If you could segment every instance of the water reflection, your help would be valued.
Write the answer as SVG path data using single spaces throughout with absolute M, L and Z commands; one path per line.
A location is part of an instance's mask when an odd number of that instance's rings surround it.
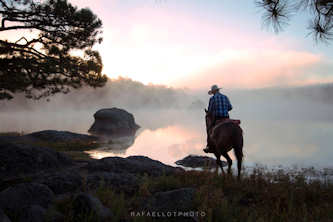
M 164 163 L 174 165 L 175 161 L 182 158 L 190 153 L 199 155 L 203 153 L 202 150 L 204 143 L 205 139 L 203 134 L 199 131 L 194 130 L 180 125 L 171 126 L 155 130 L 145 129 L 136 138 L 134 144 L 130 148 L 123 150 L 125 152 L 119 153 L 112 145 L 108 146 L 104 146 L 100 149 L 97 150 L 87 151 L 93 158 L 101 158 L 111 156 L 118 156 L 125 157 L 133 155 L 144 155 L 149 157 L 153 159 L 156 159 Z
M 121 154 L 125 154 L 127 149 L 133 145 L 135 140 L 135 136 L 122 136 L 120 137 L 105 137 L 101 139 L 100 138 L 99 144 L 100 142 L 100 148 L 97 150 L 100 152 L 110 152 L 118 155 Z
M 241 125 L 244 131 L 244 147 L 245 163 L 248 167 L 259 163 L 270 166 L 279 166 L 277 165 L 290 166 L 297 165 L 301 167 L 315 166 L 316 167 L 331 167 L 332 165 L 330 157 L 333 153 L 330 135 L 333 135 L 333 128 L 332 124 L 320 121 L 279 120 L 254 120 L 249 118 L 243 120 Z M 101 149 L 87 152 L 94 158 L 101 158 L 111 156 L 117 156 L 126 157 L 132 155 L 144 155 L 167 164 L 175 165 L 174 162 L 190 154 L 199 155 L 205 155 L 202 150 L 206 142 L 205 128 L 201 112 L 192 112 L 188 113 L 179 111 L 177 117 L 169 115 L 169 118 L 175 118 L 179 121 L 171 121 L 171 124 L 162 128 L 150 129 L 143 129 L 139 135 L 137 135 L 133 144 L 122 152 L 119 152 L 111 146 L 105 146 Z M 231 158 L 235 159 L 232 151 L 230 153 Z M 178 124 L 173 123 L 178 122 Z
M 332 167 L 333 145 L 333 121 L 332 117 L 333 105 L 329 104 L 317 106 L 296 101 L 288 103 L 274 100 L 271 104 L 267 99 L 264 105 L 255 101 L 247 103 L 233 99 L 235 110 L 231 112 L 231 116 L 242 120 L 241 126 L 244 131 L 244 144 L 245 164 L 249 166 L 257 163 L 267 165 L 299 166 Z M 99 158 L 110 156 L 119 156 L 124 157 L 132 155 L 144 155 L 167 164 L 173 164 L 177 160 L 181 159 L 190 154 L 205 155 L 202 150 L 206 141 L 204 117 L 203 110 L 150 109 L 132 110 L 127 110 L 134 114 L 137 123 L 142 127 L 134 137 L 114 139 L 107 143 L 100 149 L 89 152 L 92 157 Z M 93 110 L 67 111 L 65 116 L 62 112 L 39 111 L 9 112 L 0 113 L 0 131 L 23 131 L 27 133 L 46 129 L 65 130 L 85 134 L 93 122 L 93 113 L 97 110 Z M 234 159 L 232 151 L 230 156 Z

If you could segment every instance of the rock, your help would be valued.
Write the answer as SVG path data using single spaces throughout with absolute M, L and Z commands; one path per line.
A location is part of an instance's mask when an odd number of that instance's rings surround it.
M 73 204 L 73 209 L 74 217 L 78 219 L 82 217 L 82 218 L 86 218 L 88 215 L 92 215 L 96 217 L 97 221 L 101 220 L 104 221 L 110 221 L 112 214 L 111 210 L 105 207 L 100 201 L 100 200 L 87 193 L 79 193 L 74 197 Z
M 94 115 L 95 121 L 91 127 L 88 132 L 94 135 L 103 136 L 117 136 L 130 135 L 134 135 L 136 131 L 139 127 L 135 122 L 134 116 L 126 111 L 122 109 L 114 108 L 108 109 L 102 109 L 97 111 Z
M 28 145 L 17 144 L 4 142 L 0 142 L 0 178 L 12 177 L 16 177 L 21 174 L 32 173 L 38 172 L 43 170 L 59 168 L 68 165 L 72 165 L 72 160 L 63 154 L 55 151 L 51 149 L 44 147 L 40 147 Z
M 140 183 L 138 178 L 136 175 L 129 173 L 125 173 L 103 172 L 95 172 L 87 177 L 87 186 L 92 189 L 95 189 L 101 186 L 111 186 L 114 190 L 127 193 L 128 194 L 133 194 L 138 188 Z
M 178 172 L 183 170 L 183 169 L 166 165 L 156 160 L 153 160 L 147 157 L 143 156 L 131 156 L 126 158 L 116 157 L 109 157 L 94 161 L 89 163 L 86 167 L 90 172 L 103 171 L 111 171 L 114 173 L 121 173 L 142 174 L 140 175 L 146 174 L 152 176 L 159 176 L 166 175 Z
M 44 184 L 48 186 L 55 194 L 63 194 L 76 191 L 80 189 L 82 187 L 83 183 L 83 178 L 77 173 L 79 172 L 71 171 L 67 171 L 65 172 L 58 172 L 47 175 L 44 175 L 38 179 L 37 180 L 38 183 Z
M 21 210 L 19 218 L 19 222 L 43 222 L 45 221 L 46 211 L 44 208 L 38 205 L 32 205 L 25 207 Z
M 0 207 L 0 222 L 11 222 L 9 218 L 7 216 Z
M 67 131 L 47 130 L 43 130 L 45 131 L 40 131 L 20 136 L 21 135 L 0 136 L 0 140 L 3 141 L 12 143 L 27 144 L 37 144 L 42 142 L 53 143 L 73 143 L 82 142 L 87 143 L 94 142 L 98 140 L 98 138 L 94 136 L 84 134 L 80 134 Z
M 46 130 L 42 131 L 36 132 L 22 136 L 23 137 L 27 139 L 33 139 L 50 142 L 68 143 L 83 142 L 93 142 L 98 140 L 98 138 L 97 137 L 88 135 L 75 133 L 67 131 Z
M 47 208 L 50 204 L 54 198 L 54 194 L 46 185 L 35 183 L 23 183 L 8 188 L 0 193 L 0 208 L 18 215 L 24 207 L 28 207 L 32 205 L 38 205 L 42 207 Z
M 144 209 L 150 211 L 167 212 L 171 212 L 178 211 L 176 212 L 185 211 L 189 211 L 194 210 L 193 207 L 194 207 L 195 189 L 193 188 L 180 188 L 182 189 L 178 189 L 164 192 L 160 192 L 156 193 L 151 197 L 147 199 L 143 205 L 144 205 Z
M 49 208 L 47 211 L 46 217 L 46 221 L 49 222 L 63 222 L 65 221 L 65 217 L 64 215 L 53 208 Z
M 209 168 L 214 168 L 217 166 L 216 163 L 216 159 L 206 156 L 189 155 L 189 156 L 175 162 L 178 166 L 179 165 L 186 167 L 197 168 L 199 167 L 204 168 L 204 167 Z M 225 161 L 221 161 L 223 166 L 227 166 L 227 162 Z
M 37 170 L 41 170 L 58 167 L 71 163 L 70 159 L 63 155 L 53 150 L 46 148 L 37 147 L 33 147 L 25 145 L 17 145 L 10 143 L 0 143 L 0 176 L 3 177 L 25 173 L 29 173 L 33 172 Z

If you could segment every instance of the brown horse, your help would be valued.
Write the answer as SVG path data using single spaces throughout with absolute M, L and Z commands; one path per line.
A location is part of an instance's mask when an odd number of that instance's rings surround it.
M 228 153 L 232 149 L 234 149 L 234 153 L 237 159 L 238 178 L 240 178 L 241 169 L 242 165 L 243 151 L 242 152 L 243 146 L 243 135 L 242 130 L 239 125 L 233 121 L 226 121 L 215 124 L 215 126 L 211 126 L 214 124 L 214 118 L 212 114 L 205 110 L 206 114 L 205 120 L 206 118 L 207 140 L 207 144 L 209 148 L 209 153 L 214 153 L 216 157 L 216 161 L 217 165 L 221 167 L 223 175 L 224 173 L 222 163 L 220 159 L 221 155 L 227 159 L 228 165 L 228 172 L 230 175 L 231 171 L 232 161 Z

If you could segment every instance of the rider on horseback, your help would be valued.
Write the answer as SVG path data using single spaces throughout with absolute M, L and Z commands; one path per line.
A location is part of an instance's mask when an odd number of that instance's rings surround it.
M 219 92 L 220 88 L 216 85 L 213 85 L 208 93 L 210 95 L 214 95 L 212 96 L 211 96 L 209 101 L 208 112 L 212 114 L 213 118 L 213 122 L 211 126 L 211 129 L 218 122 L 216 121 L 222 120 L 229 119 L 229 115 L 228 112 L 232 110 L 232 106 L 227 96 Z M 207 144 L 206 148 L 204 150 L 205 153 L 211 152 L 210 146 L 209 135 L 207 135 Z M 207 128 L 207 134 L 209 130 Z

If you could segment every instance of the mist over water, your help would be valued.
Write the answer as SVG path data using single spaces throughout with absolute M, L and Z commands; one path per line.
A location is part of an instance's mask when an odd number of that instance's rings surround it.
M 206 91 L 193 91 L 168 88 L 161 86 L 146 85 L 126 79 L 121 79 L 113 81 L 104 88 L 95 90 L 87 89 L 76 91 L 68 95 L 58 95 L 51 98 L 50 102 L 42 101 L 27 101 L 21 97 L 11 101 L 0 101 L 0 132 L 15 131 L 22 131 L 26 133 L 47 129 L 64 130 L 85 134 L 94 121 L 93 115 L 98 109 L 115 107 L 123 108 L 135 115 L 136 122 L 142 127 L 137 133 L 133 146 L 123 150 L 112 150 L 112 147 L 103 147 L 103 150 L 89 152 L 93 157 L 143 155 L 171 164 L 189 154 L 205 155 L 202 150 L 205 145 L 206 135 L 203 109 L 207 106 L 209 97 Z M 234 108 L 230 113 L 232 119 L 241 119 L 244 132 L 244 143 L 245 165 L 252 165 L 256 163 L 272 166 L 276 165 L 289 166 L 297 165 L 303 167 L 311 166 L 320 167 L 332 167 L 333 148 L 332 144 L 333 126 L 333 104 L 330 99 L 333 94 L 332 85 L 297 88 L 249 90 L 235 90 L 223 91 L 229 98 Z M 230 153 L 234 160 L 233 153 Z

